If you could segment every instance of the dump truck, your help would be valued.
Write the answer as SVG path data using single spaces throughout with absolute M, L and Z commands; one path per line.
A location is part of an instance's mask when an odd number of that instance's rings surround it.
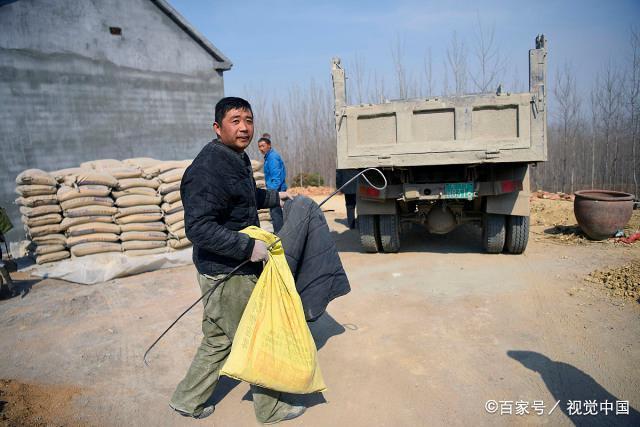
M 542 34 L 535 39 L 535 49 L 529 50 L 529 91 L 522 93 L 503 92 L 499 87 L 495 92 L 489 93 L 385 101 L 379 104 L 346 105 L 345 72 L 338 57 L 332 60 L 332 74 L 335 102 L 335 125 L 337 136 L 337 169 L 377 168 L 385 175 L 387 187 L 379 191 L 384 181 L 374 170 L 365 174 L 373 186 L 360 177 L 357 194 L 357 218 L 362 248 L 367 252 L 398 252 L 401 246 L 401 235 L 415 230 L 415 224 L 425 227 L 429 233 L 446 234 L 462 224 L 471 223 L 481 227 L 483 245 L 486 252 L 520 254 L 525 251 L 528 240 L 530 220 L 529 198 L 530 194 L 529 167 L 547 160 L 546 79 L 546 41 Z

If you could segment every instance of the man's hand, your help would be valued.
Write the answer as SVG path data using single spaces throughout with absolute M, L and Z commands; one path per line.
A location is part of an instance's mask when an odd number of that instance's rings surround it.
M 265 260 L 268 258 L 268 251 L 266 243 L 260 240 L 256 239 L 250 260 L 253 262 L 257 262 Z
M 280 204 L 281 207 L 284 207 L 284 202 L 287 200 L 293 199 L 293 195 L 289 193 L 286 191 L 282 192 L 279 192 Z

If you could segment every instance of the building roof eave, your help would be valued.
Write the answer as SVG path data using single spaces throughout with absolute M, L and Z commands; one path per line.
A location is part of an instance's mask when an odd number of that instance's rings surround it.
M 171 19 L 218 62 L 216 65 L 215 70 L 220 71 L 227 71 L 234 65 L 231 61 L 197 30 L 179 13 L 165 0 L 149 0 L 154 4 Z

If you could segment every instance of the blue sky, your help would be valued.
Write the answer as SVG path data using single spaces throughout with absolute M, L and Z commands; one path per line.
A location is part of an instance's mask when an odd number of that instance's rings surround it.
M 406 68 L 416 77 L 421 74 L 427 49 L 431 49 L 434 77 L 441 86 L 446 49 L 454 30 L 469 49 L 468 60 L 472 62 L 479 20 L 486 29 L 494 27 L 497 44 L 508 68 L 503 79 L 512 82 L 516 73 L 523 83 L 527 81 L 527 50 L 533 47 L 536 34 L 544 33 L 548 40 L 550 77 L 556 68 L 567 63 L 574 67 L 579 88 L 585 89 L 590 86 L 596 73 L 609 61 L 618 67 L 626 60 L 630 28 L 640 20 L 640 0 L 584 1 L 358 1 L 243 1 L 169 0 L 174 7 L 234 63 L 233 69 L 225 73 L 225 95 L 245 94 L 247 88 L 262 88 L 273 93 L 284 91 L 293 84 L 304 86 L 312 79 L 319 83 L 330 83 L 330 59 L 335 56 L 341 57 L 349 76 L 349 66 L 358 55 L 369 73 L 374 71 L 391 85 L 394 78 L 391 50 L 396 41 L 403 43 Z

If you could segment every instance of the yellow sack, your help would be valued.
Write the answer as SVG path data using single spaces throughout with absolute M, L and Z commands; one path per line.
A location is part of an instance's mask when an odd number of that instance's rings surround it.
M 277 391 L 299 394 L 318 392 L 326 389 L 317 360 L 316 346 L 305 319 L 301 299 L 295 287 L 294 279 L 287 263 L 281 243 L 277 243 L 270 251 L 268 261 L 254 288 L 243 314 L 233 341 L 231 352 L 220 374 Z M 276 240 L 276 236 L 255 226 L 251 226 L 240 231 L 255 239 L 261 240 L 270 245 Z

